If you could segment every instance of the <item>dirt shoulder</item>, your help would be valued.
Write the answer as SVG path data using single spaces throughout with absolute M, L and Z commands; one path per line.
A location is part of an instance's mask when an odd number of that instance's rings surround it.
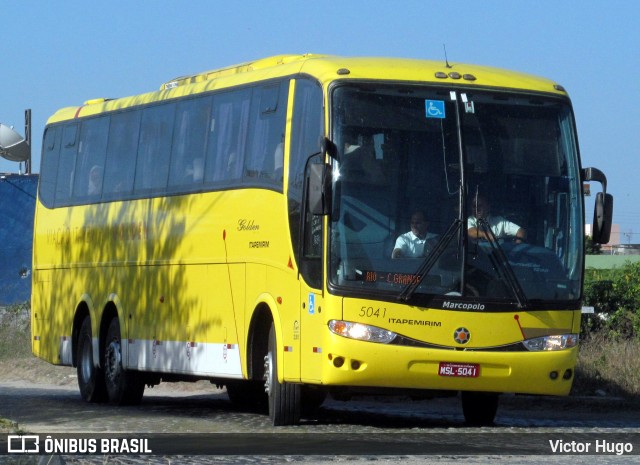
M 46 384 L 59 386 L 74 385 L 77 381 L 75 368 L 67 367 L 55 366 L 35 357 L 21 357 L 19 358 L 4 360 L 0 360 L 0 381 L 23 381 L 26 387 L 31 384 Z

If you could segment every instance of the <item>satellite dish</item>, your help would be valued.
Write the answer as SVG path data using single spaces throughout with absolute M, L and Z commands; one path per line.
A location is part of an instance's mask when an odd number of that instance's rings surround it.
M 10 161 L 17 162 L 24 162 L 28 160 L 30 155 L 30 149 L 28 141 L 17 133 L 14 129 L 1 123 L 0 124 L 0 156 Z

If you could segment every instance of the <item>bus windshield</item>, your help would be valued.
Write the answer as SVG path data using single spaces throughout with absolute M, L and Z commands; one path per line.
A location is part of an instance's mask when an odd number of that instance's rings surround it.
M 552 96 L 482 90 L 454 90 L 437 87 L 363 83 L 338 85 L 332 92 L 332 138 L 338 148 L 333 170 L 334 191 L 329 234 L 329 282 L 337 292 L 377 296 L 382 299 L 446 296 L 447 301 L 480 299 L 522 305 L 577 301 L 580 296 L 583 239 L 581 186 L 573 117 L 568 100 Z

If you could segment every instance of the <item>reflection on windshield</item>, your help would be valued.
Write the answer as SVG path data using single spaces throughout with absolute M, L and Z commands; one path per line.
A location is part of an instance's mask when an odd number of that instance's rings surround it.
M 413 86 L 339 86 L 332 95 L 333 139 L 339 151 L 334 172 L 334 204 L 331 218 L 329 278 L 336 288 L 408 299 L 415 295 L 439 295 L 502 300 L 526 307 L 531 300 L 574 300 L 579 297 L 580 271 L 579 253 L 582 247 L 580 182 L 570 107 L 559 99 L 485 92 L 453 92 Z

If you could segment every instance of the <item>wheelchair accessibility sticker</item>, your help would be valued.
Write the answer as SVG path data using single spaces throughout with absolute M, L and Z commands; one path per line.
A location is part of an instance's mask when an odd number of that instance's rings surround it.
M 315 296 L 313 293 L 309 293 L 308 304 L 308 313 L 312 315 L 315 313 Z
M 445 102 L 440 100 L 425 100 L 425 109 L 427 118 L 436 118 L 445 119 Z

